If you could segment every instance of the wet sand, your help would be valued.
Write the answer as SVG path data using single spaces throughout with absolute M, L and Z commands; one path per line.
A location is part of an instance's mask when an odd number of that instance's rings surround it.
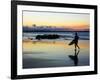
M 55 67 L 76 66 L 88 66 L 89 64 L 89 40 L 79 40 L 79 45 L 81 49 L 76 51 L 75 52 L 74 45 L 70 46 L 68 45 L 71 40 L 59 40 L 61 41 L 57 40 L 59 41 L 55 40 L 57 41 L 52 40 L 50 41 L 46 40 L 38 41 L 32 41 L 28 40 L 30 41 L 23 41 L 23 68 L 40 68 Z M 79 54 L 77 55 L 74 54 Z

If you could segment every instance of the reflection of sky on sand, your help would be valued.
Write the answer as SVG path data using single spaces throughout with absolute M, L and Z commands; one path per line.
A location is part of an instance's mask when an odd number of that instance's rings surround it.
M 75 51 L 74 53 L 74 45 L 70 46 L 67 44 L 71 41 L 67 40 L 63 40 L 65 41 L 26 41 L 28 42 L 23 41 L 23 67 L 26 68 L 30 68 L 34 67 L 32 68 L 37 67 L 37 68 L 40 67 L 54 67 L 59 66 L 57 67 L 62 66 L 73 66 L 73 61 L 67 56 L 70 55 L 74 55 Z M 89 40 L 80 40 L 79 43 L 80 48 L 81 48 L 78 56 L 79 60 L 78 65 L 89 65 Z

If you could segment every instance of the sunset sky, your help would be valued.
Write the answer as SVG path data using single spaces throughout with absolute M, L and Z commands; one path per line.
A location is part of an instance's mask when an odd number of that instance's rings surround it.
M 23 26 L 27 26 L 32 27 L 33 24 L 36 24 L 38 26 L 52 26 L 53 27 L 54 26 L 59 27 L 70 28 L 79 30 L 82 29 L 89 29 L 90 25 L 89 27 L 90 23 L 90 15 L 89 14 L 75 13 L 66 13 L 68 12 L 64 13 L 61 13 L 57 12 L 59 13 L 55 12 L 57 13 L 51 12 L 38 12 L 30 11 L 32 12 L 27 11 L 23 11 Z

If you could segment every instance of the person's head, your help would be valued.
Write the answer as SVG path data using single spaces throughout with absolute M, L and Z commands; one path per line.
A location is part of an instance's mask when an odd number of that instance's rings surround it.
M 77 33 L 77 32 L 75 32 L 75 36 L 79 35 Z

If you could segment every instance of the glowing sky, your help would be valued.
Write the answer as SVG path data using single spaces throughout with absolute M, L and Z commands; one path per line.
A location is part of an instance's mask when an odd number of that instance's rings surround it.
M 51 12 L 42 12 L 30 11 L 32 12 L 28 11 L 23 11 L 23 26 L 27 26 L 31 27 L 34 23 L 35 24 L 38 26 L 50 26 L 54 27 L 52 26 L 60 27 L 69 28 L 69 27 L 73 29 L 89 29 L 90 21 L 90 15 L 88 14 L 84 14 L 80 13 L 82 14 L 76 13 L 66 13 L 68 12 L 64 13 L 61 13 L 57 12 L 59 13 L 55 12 L 57 13 Z

